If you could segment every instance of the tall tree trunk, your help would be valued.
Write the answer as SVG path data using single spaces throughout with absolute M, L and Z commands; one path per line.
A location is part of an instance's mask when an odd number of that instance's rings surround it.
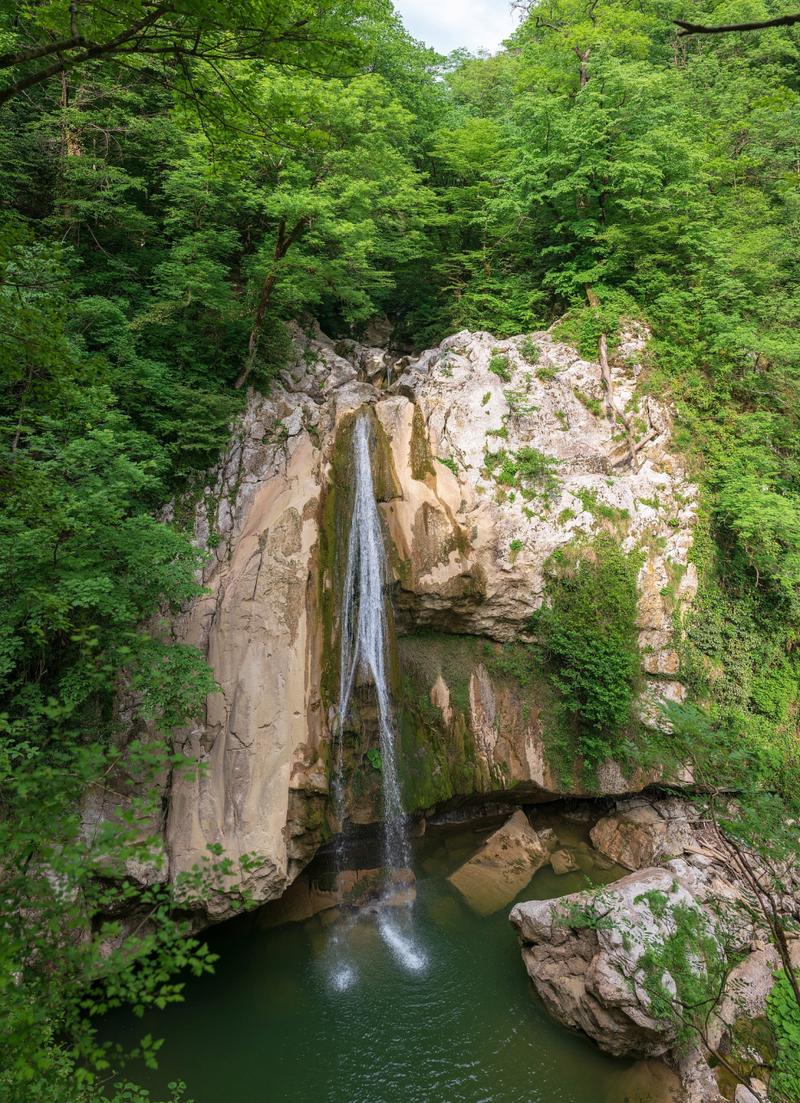
M 580 84 L 580 89 L 585 88 L 589 81 L 589 60 L 591 53 L 591 46 L 582 51 L 577 47 L 574 47 L 575 53 L 580 63 L 580 72 L 579 76 Z
M 310 223 L 310 218 L 304 217 L 297 222 L 287 234 L 285 218 L 280 219 L 273 256 L 273 268 L 263 281 L 249 337 L 247 359 L 233 386 L 238 390 L 246 383 L 255 361 L 260 337 L 266 315 L 278 277 L 277 266 Z
M 638 464 L 632 424 L 629 418 L 618 406 L 615 399 L 614 386 L 608 360 L 607 336 L 605 332 L 601 332 L 598 339 L 598 358 L 601 370 L 601 374 L 606 394 L 606 405 L 611 418 L 624 428 L 627 441 L 631 466 L 634 472 L 638 472 Z M 589 304 L 594 311 L 599 310 L 599 301 L 593 289 L 587 285 L 585 289 Z
M 69 78 L 66 72 L 61 73 L 61 88 L 60 105 L 61 109 L 60 132 L 60 188 L 65 200 L 69 186 L 67 180 L 67 167 L 69 158 L 80 156 L 82 152 L 79 134 L 71 124 L 68 114 L 68 110 L 71 102 Z M 75 210 L 72 203 L 65 201 L 62 208 L 62 217 L 67 226 L 66 233 L 70 235 L 75 221 Z M 75 240 L 77 244 L 80 240 L 80 223 L 75 228 Z M 76 105 L 80 94 L 80 87 L 75 99 Z

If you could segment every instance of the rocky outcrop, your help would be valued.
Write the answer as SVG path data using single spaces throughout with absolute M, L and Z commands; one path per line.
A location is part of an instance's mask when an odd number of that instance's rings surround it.
M 643 799 L 618 802 L 615 811 L 601 818 L 590 831 L 591 840 L 596 849 L 615 862 L 631 870 L 636 870 L 683 854 L 686 849 L 694 846 L 694 836 L 691 825 L 698 818 L 695 809 L 684 801 L 673 799 Z
M 524 811 L 520 810 L 513 814 L 506 823 L 491 835 L 476 854 L 449 876 L 448 880 L 459 892 L 473 910 L 481 914 L 490 914 L 509 904 L 527 885 L 535 873 L 547 863 L 555 841 L 552 832 L 537 832 L 531 825 Z
M 620 1056 L 665 1058 L 680 1076 L 682 1103 L 719 1103 L 744 1095 L 735 1073 L 750 1083 L 743 1086 L 763 1101 L 772 1057 L 763 1047 L 763 1036 L 770 1036 L 763 1017 L 780 959 L 758 921 L 759 911 L 747 883 L 742 882 L 692 806 L 676 799 L 648 801 L 631 798 L 620 802 L 590 830 L 593 845 L 619 863 L 644 866 L 602 889 L 516 905 L 509 916 L 519 933 L 525 968 L 549 1012 L 561 1023 L 586 1033 L 605 1051 Z M 800 915 L 800 901 L 788 902 L 786 914 Z M 689 1021 L 702 1029 L 702 1045 Z M 692 1007 L 704 1011 L 693 1016 Z
M 697 495 L 669 449 L 669 417 L 660 403 L 634 395 L 647 333 L 632 325 L 613 366 L 618 397 L 640 421 L 637 471 L 601 407 L 600 369 L 549 332 L 498 342 L 486 333 L 460 333 L 411 361 L 395 363 L 385 349 L 330 341 L 319 332 L 295 334 L 295 360 L 273 385 L 268 399 L 253 392 L 227 452 L 193 509 L 197 543 L 209 552 L 202 579 L 208 590 L 174 626 L 175 636 L 204 650 L 218 684 L 200 724 L 177 735 L 175 748 L 189 764 L 174 771 L 168 786 L 166 844 L 173 881 L 207 861 L 210 847 L 232 860 L 207 908 L 212 919 L 281 895 L 325 839 L 339 828 L 329 800 L 331 726 L 338 681 L 338 601 L 351 486 L 348 445 L 356 411 L 366 411 L 372 423 L 374 480 L 389 547 L 398 635 L 395 683 L 404 801 L 409 811 L 425 811 L 452 800 L 512 792 L 517 802 L 588 792 L 585 778 L 554 771 L 548 752 L 544 679 L 520 681 L 504 662 L 504 645 L 525 635 L 527 619 L 542 598 L 544 564 L 555 549 L 608 526 L 626 548 L 641 547 L 639 622 L 647 687 L 641 709 L 646 719 L 655 700 L 681 697 L 672 632 L 673 612 L 692 596 L 695 580 L 688 556 Z M 347 819 L 365 824 L 380 817 L 380 775 L 370 752 L 373 724 L 367 697 L 356 700 L 360 728 L 346 734 Z M 600 768 L 592 788 L 619 795 L 641 790 L 656 773 L 624 773 L 611 761 Z M 520 455 L 545 457 L 543 484 L 513 468 Z
M 674 613 L 694 596 L 698 579 L 688 556 L 697 495 L 669 448 L 669 418 L 652 398 L 638 406 L 634 391 L 646 337 L 644 330 L 632 325 L 613 369 L 618 396 L 641 416 L 638 470 L 632 471 L 612 425 L 600 411 L 600 369 L 548 332 L 498 342 L 486 333 L 459 333 L 408 365 L 395 386 L 398 395 L 377 401 L 376 411 L 389 439 L 398 492 L 382 505 L 393 547 L 397 586 L 393 601 L 403 635 L 399 643 L 404 693 L 412 714 L 404 730 L 409 791 L 417 808 L 474 791 L 485 793 L 513 787 L 519 799 L 546 799 L 560 793 L 626 794 L 640 790 L 657 777 L 659 771 L 623 773 L 615 762 L 604 763 L 589 782 L 577 768 L 570 777 L 555 769 L 547 746 L 553 719 L 544 678 L 515 679 L 502 649 L 525 637 L 529 615 L 542 602 L 544 565 L 558 548 L 603 529 L 611 529 L 626 549 L 637 547 L 645 554 L 639 576 L 639 637 L 646 683 L 640 706 L 644 723 L 657 723 L 657 702 L 682 699 L 673 629 Z M 545 464 L 546 472 L 538 482 L 520 471 L 520 457 Z M 459 749 L 466 729 L 470 748 L 466 758 Z
M 670 974 L 667 962 L 650 965 L 668 944 L 675 942 L 680 922 L 698 933 L 695 971 L 704 976 L 714 955 L 722 954 L 715 927 L 687 887 L 668 869 L 650 868 L 625 877 L 599 892 L 582 892 L 555 900 L 531 901 L 514 906 L 510 918 L 520 935 L 524 965 L 549 1012 L 561 1022 L 588 1034 L 602 1049 L 616 1056 L 657 1057 L 673 1048 L 679 1036 L 674 1022 L 659 1012 L 654 994 L 661 986 L 669 993 L 678 993 L 678 979 Z M 707 939 L 708 962 L 699 943 Z
M 646 342 L 646 330 L 633 324 L 618 350 L 613 374 L 618 401 L 641 419 L 637 472 L 629 467 L 626 444 L 616 439 L 615 426 L 600 411 L 603 395 L 599 364 L 584 360 L 550 331 L 498 342 L 489 333 L 458 333 L 409 364 L 396 385 L 399 395 L 383 405 L 403 493 L 402 518 L 396 509 L 387 509 L 389 525 L 401 561 L 408 563 L 395 604 L 413 615 L 413 623 L 512 641 L 542 598 L 544 564 L 553 552 L 579 534 L 596 531 L 606 521 L 615 523 L 624 547 L 639 546 L 648 552 L 640 577 L 640 637 L 648 673 L 671 681 L 677 673 L 671 619 L 674 604 L 692 597 L 697 578 L 688 560 L 697 494 L 669 449 L 670 425 L 666 409 L 651 398 L 637 399 L 635 389 Z M 512 470 L 522 450 L 533 449 L 551 462 L 538 480 Z

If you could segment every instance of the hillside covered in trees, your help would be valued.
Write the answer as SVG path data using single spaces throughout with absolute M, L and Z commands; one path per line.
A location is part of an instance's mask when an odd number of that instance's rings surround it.
M 213 968 L 206 945 L 185 930 L 185 893 L 201 897 L 226 871 L 226 855 L 216 853 L 186 886 L 180 911 L 166 884 L 135 888 L 119 872 L 147 848 L 136 825 L 153 798 L 145 789 L 128 817 L 89 838 L 80 829 L 81 794 L 115 769 L 121 728 L 163 733 L 141 743 L 139 768 L 147 774 L 180 765 L 165 736 L 197 714 L 215 683 L 201 653 L 163 630 L 169 616 L 198 595 L 200 554 L 179 503 L 191 500 L 225 445 L 250 387 L 266 394 L 291 355 L 286 322 L 318 323 L 331 338 L 360 338 L 376 316 L 390 321 L 394 351 L 413 354 L 464 328 L 506 338 L 552 326 L 590 359 L 614 350 L 626 319 L 644 322 L 650 334 L 642 388 L 674 409 L 675 442 L 702 491 L 694 554 L 701 588 L 682 629 L 681 670 L 689 702 L 671 711 L 672 733 L 637 749 L 642 761 L 691 761 L 705 793 L 737 792 L 737 813 L 719 810 L 731 834 L 778 868 L 796 851 L 800 810 L 800 28 L 793 25 L 722 34 L 680 34 L 675 20 L 712 25 L 766 20 L 791 13 L 791 5 L 740 0 L 705 7 L 691 0 L 549 0 L 525 5 L 519 28 L 497 55 L 441 57 L 408 35 L 388 0 L 9 1 L 0 5 L 0 361 L 2 365 L 0 550 L 0 1098 L 51 1103 L 143 1102 L 151 1096 L 125 1081 L 123 1057 L 97 1041 L 94 1023 L 108 1009 L 160 1007 L 180 997 L 182 971 Z M 771 1098 L 791 1103 L 800 1083 L 800 991 L 785 958 L 785 1077 Z M 146 939 L 115 940 L 117 917 L 132 898 L 148 917 Z M 772 935 L 785 952 L 783 923 L 773 915 Z

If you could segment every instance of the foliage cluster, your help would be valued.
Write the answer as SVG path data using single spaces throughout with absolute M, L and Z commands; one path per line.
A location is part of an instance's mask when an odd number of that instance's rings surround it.
M 732 873 L 750 892 L 740 906 L 743 921 L 754 925 L 775 947 L 783 964 L 769 1018 L 778 1045 L 784 1047 L 780 1063 L 789 1084 L 798 1071 L 792 1024 L 800 1007 L 800 978 L 791 973 L 791 952 L 788 939 L 797 926 L 793 913 L 793 881 L 798 859 L 797 824 L 800 813 L 800 760 L 796 739 L 777 740 L 770 725 L 755 725 L 747 719 L 734 724 L 735 711 L 709 713 L 689 703 L 666 708 L 667 729 L 651 735 L 647 750 L 667 773 L 688 769 L 695 780 L 695 800 L 702 819 L 713 833 L 716 847 L 724 854 Z M 697 1029 L 698 1018 L 684 1015 L 683 1022 L 691 1029 Z M 706 1013 L 716 1001 L 708 1000 L 704 1006 Z
M 654 900 L 651 893 L 647 902 L 654 915 L 667 918 L 673 929 L 662 938 L 652 938 L 639 961 L 643 986 L 654 1018 L 674 1022 L 678 1025 L 678 1042 L 685 1045 L 695 1038 L 698 1027 L 702 1028 L 719 997 L 725 972 L 724 959 L 719 942 L 699 909 L 685 904 L 670 904 L 666 895 L 659 893 Z
M 775 1064 L 770 1081 L 770 1098 L 779 1103 L 787 1103 L 800 1097 L 800 1009 L 785 974 L 779 974 L 767 1001 L 767 1017 L 777 1042 L 777 1052 Z
M 555 552 L 546 566 L 544 602 L 532 620 L 552 684 L 558 693 L 561 722 L 575 739 L 577 752 L 591 765 L 596 765 L 615 750 L 630 727 L 640 665 L 636 624 L 637 604 L 636 577 L 640 563 L 635 553 L 625 553 L 611 536 L 603 532 L 590 541 L 575 544 Z
M 490 358 L 488 366 L 488 370 L 494 374 L 503 381 L 507 383 L 511 381 L 511 372 L 508 357 L 501 353 L 493 353 Z
M 558 488 L 559 483 L 554 471 L 558 464 L 558 460 L 543 453 L 533 446 L 524 446 L 515 453 L 510 453 L 504 449 L 484 453 L 484 467 L 495 479 L 498 485 L 518 490 L 524 499 L 530 501 L 540 496 L 547 503 Z
M 563 927 L 570 930 L 591 930 L 596 931 L 613 929 L 614 922 L 608 913 L 608 906 L 603 910 L 605 903 L 602 891 L 599 891 L 593 899 L 586 903 L 582 903 L 573 900 L 560 905 L 554 917 L 554 925 Z

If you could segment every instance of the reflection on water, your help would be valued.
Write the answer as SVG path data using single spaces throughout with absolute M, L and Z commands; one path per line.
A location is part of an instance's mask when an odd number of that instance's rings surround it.
M 383 940 L 390 949 L 399 965 L 408 971 L 419 972 L 424 969 L 428 961 L 427 957 L 419 945 L 419 933 L 414 930 L 412 910 L 408 908 L 403 912 L 391 911 L 383 911 L 379 913 L 377 920 L 378 929 Z
M 401 908 L 371 909 L 360 914 L 340 916 L 321 944 L 321 950 L 330 984 L 334 991 L 342 992 L 354 986 L 359 979 L 358 957 L 363 955 L 364 947 L 378 935 L 403 970 L 416 973 L 426 969 L 428 958 L 420 942 L 420 936 L 415 926 L 413 907 L 405 906 Z
M 507 921 L 508 908 L 485 918 L 472 913 L 444 878 L 485 840 L 485 833 L 462 827 L 432 832 L 416 845 L 417 904 L 347 915 L 327 911 L 305 922 L 265 930 L 251 918 L 227 924 L 208 934 L 212 949 L 220 955 L 215 976 L 188 982 L 185 1002 L 142 1020 L 119 1017 L 108 1020 L 106 1035 L 131 1046 L 147 1032 L 165 1039 L 157 1073 L 135 1067 L 130 1073 L 157 1092 L 171 1080 L 184 1079 L 194 1103 L 626 1103 L 642 1103 L 652 1097 L 639 1068 L 602 1056 L 590 1042 L 555 1025 L 541 1008 L 525 975 L 515 934 Z M 558 876 L 542 869 L 518 899 L 551 896 L 587 886 L 586 871 Z M 591 877 L 608 880 L 618 871 L 593 870 Z

